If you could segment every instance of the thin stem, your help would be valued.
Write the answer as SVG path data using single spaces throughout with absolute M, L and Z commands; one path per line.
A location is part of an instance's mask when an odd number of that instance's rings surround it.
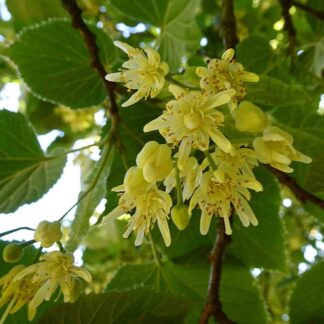
M 291 5 L 291 1 L 289 0 L 279 0 L 279 2 L 282 8 L 282 15 L 284 19 L 285 23 L 284 27 L 286 30 L 288 34 L 289 42 L 289 48 L 290 54 L 293 60 L 295 57 L 296 38 L 297 32 L 294 26 L 291 16 L 289 12 Z
M 99 56 L 100 50 L 96 42 L 96 37 L 94 33 L 90 30 L 84 21 L 82 17 L 82 10 L 78 6 L 76 0 L 61 0 L 62 4 L 71 16 L 72 22 L 73 27 L 79 31 L 84 39 L 86 45 L 90 54 L 91 62 L 92 67 L 97 71 L 104 85 L 108 95 L 110 99 L 110 103 L 109 112 L 111 116 L 113 124 L 118 123 L 120 119 L 118 111 L 118 107 L 116 102 L 115 93 L 115 84 L 105 79 L 106 74 L 107 74 Z
M 187 88 L 193 90 L 200 90 L 200 88 L 199 87 L 195 87 L 193 86 L 187 85 L 178 80 L 175 79 L 171 76 L 166 76 L 165 78 L 170 82 L 175 84 L 183 88 Z
M 9 230 L 5 232 L 0 233 L 0 237 L 8 235 L 17 231 L 23 230 L 27 230 L 34 231 L 35 229 L 28 227 L 21 227 L 17 228 L 14 229 L 10 230 Z
M 174 163 L 174 167 L 176 171 L 176 183 L 177 199 L 177 205 L 183 205 L 183 200 L 182 193 L 181 182 L 179 170 L 177 164 L 178 163 Z
M 63 246 L 61 242 L 62 241 L 57 241 L 56 244 L 58 245 L 60 252 L 65 253 L 66 253 L 66 251 Z
M 310 193 L 304 189 L 297 183 L 295 179 L 291 177 L 287 174 L 268 165 L 266 165 L 266 166 L 271 173 L 277 178 L 280 183 L 286 186 L 293 192 L 296 197 L 301 203 L 306 203 L 304 202 L 309 201 L 318 206 L 322 209 L 324 209 L 324 200 L 317 197 L 311 193 Z
M 19 244 L 20 246 L 24 248 L 33 244 L 37 241 L 33 240 L 29 240 L 31 241 L 27 241 L 23 243 Z
M 301 3 L 294 0 L 290 0 L 291 4 L 298 8 L 303 10 L 308 13 L 320 19 L 320 20 L 324 20 L 324 11 L 318 10 L 307 6 Z
M 216 169 L 217 168 L 215 163 L 209 151 L 204 151 L 204 153 L 212 170 L 215 171 Z
M 155 261 L 158 266 L 161 266 L 161 262 L 159 257 L 158 256 L 158 255 L 154 241 L 150 232 L 148 236 L 149 238 L 150 244 L 152 251 L 153 256 Z
M 63 152 L 63 153 L 47 157 L 50 159 L 53 159 L 68 155 L 69 154 L 77 152 L 90 148 L 90 147 L 99 146 L 103 145 L 107 140 L 108 139 L 105 139 L 99 142 L 94 143 L 78 148 Z
M 95 187 L 98 181 L 108 159 L 109 158 L 112 146 L 113 146 L 112 143 L 108 143 L 108 148 L 106 151 L 96 176 L 91 184 L 88 188 L 81 196 L 77 201 L 77 202 L 70 207 L 58 220 L 58 221 L 62 221 L 70 211 L 80 203 Z

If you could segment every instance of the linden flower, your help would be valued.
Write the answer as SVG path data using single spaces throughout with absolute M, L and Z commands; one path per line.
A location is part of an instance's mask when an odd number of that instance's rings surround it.
M 59 287 L 64 297 L 64 303 L 75 301 L 75 291 L 78 286 L 80 278 L 89 283 L 91 280 L 91 276 L 89 272 L 81 268 L 74 265 L 74 259 L 73 255 L 63 253 L 58 251 L 54 251 L 45 254 L 40 257 L 40 262 L 26 267 L 15 276 L 14 281 L 18 282 L 26 278 L 30 278 L 29 281 L 39 287 L 28 305 L 33 312 L 45 299 L 47 302 Z
M 137 246 L 142 244 L 145 234 L 148 234 L 156 222 L 157 222 L 166 246 L 170 246 L 171 242 L 171 237 L 168 224 L 168 219 L 172 203 L 171 197 L 165 192 L 157 189 L 156 184 L 151 184 L 145 181 L 142 170 L 137 167 L 132 167 L 126 173 L 123 185 L 117 187 L 112 189 L 114 191 L 121 191 L 125 192 L 121 196 L 117 207 L 108 214 L 105 219 L 105 223 L 135 209 L 135 213 L 130 220 L 126 231 L 122 237 L 127 238 L 133 230 L 137 232 L 135 244 Z M 130 192 L 127 188 L 138 188 L 138 191 L 133 190 Z
M 54 243 L 62 239 L 61 225 L 59 221 L 50 222 L 46 221 L 41 221 L 38 225 L 34 233 L 34 237 L 35 241 L 41 242 L 41 246 L 46 248 L 51 247 Z
M 145 180 L 149 182 L 161 181 L 169 174 L 172 169 L 172 163 L 171 154 L 172 152 L 170 148 L 167 144 L 160 144 L 154 141 L 149 141 L 151 142 L 146 143 L 141 152 L 137 155 L 136 162 L 138 166 L 143 170 L 143 175 Z
M 177 98 L 168 103 L 164 112 L 161 116 L 145 125 L 144 132 L 158 130 L 168 143 L 178 145 L 182 140 L 184 144 L 180 146 L 179 153 L 179 159 L 183 158 L 183 153 L 185 149 L 187 158 L 192 148 L 197 148 L 204 151 L 209 147 L 210 137 L 224 152 L 230 152 L 232 148 L 230 141 L 220 132 L 218 128 L 223 125 L 224 120 L 224 116 L 221 112 L 214 109 L 214 108 L 229 102 L 236 91 L 232 89 L 224 91 L 220 93 L 208 96 L 204 95 L 200 92 L 194 91 L 187 91 L 175 85 L 169 85 L 169 91 Z
M 250 223 L 255 226 L 258 222 L 252 210 L 247 201 L 250 199 L 250 194 L 246 187 L 243 186 L 233 179 L 227 178 L 225 182 L 220 182 L 215 179 L 212 172 L 208 171 L 203 174 L 200 186 L 196 189 L 190 201 L 189 210 L 190 215 L 196 204 L 202 210 L 200 222 L 200 231 L 202 235 L 207 235 L 213 215 L 218 215 L 224 219 L 225 227 L 225 231 L 227 235 L 232 234 L 232 231 L 229 219 L 231 215 L 231 210 L 233 206 L 241 221 L 244 226 L 248 226 Z
M 177 184 L 177 172 L 179 173 L 179 177 L 183 188 L 182 193 L 182 199 L 185 200 L 189 199 L 192 195 L 195 189 L 200 183 L 201 178 L 202 174 L 202 171 L 195 157 L 191 156 L 180 165 L 179 160 L 177 165 L 178 169 L 177 171 L 175 167 L 170 174 L 164 179 L 164 184 L 166 188 L 166 192 L 169 193 Z
M 265 129 L 263 133 L 263 137 L 258 137 L 254 139 L 253 144 L 258 160 L 262 163 L 270 164 L 272 167 L 287 173 L 293 172 L 293 169 L 289 166 L 292 161 L 296 161 L 306 163 L 312 162 L 311 158 L 297 151 L 293 146 L 293 137 L 279 128 L 274 126 L 270 126 Z
M 114 44 L 129 56 L 129 60 L 123 63 L 121 72 L 108 74 L 106 77 L 107 80 L 113 82 L 124 82 L 126 87 L 130 90 L 131 89 L 137 90 L 126 102 L 122 104 L 122 107 L 126 107 L 136 103 L 143 98 L 147 99 L 149 96 L 152 98 L 156 97 L 160 92 L 164 85 L 165 81 L 164 76 L 168 73 L 169 69 L 167 62 L 161 62 L 159 53 L 153 49 L 148 47 L 144 48 L 144 52 L 142 49 L 135 48 L 123 42 L 115 41 Z
M 234 61 L 233 59 L 235 52 L 233 49 L 229 49 L 223 53 L 222 59 L 212 59 L 208 61 L 208 67 L 199 67 L 196 69 L 196 73 L 200 78 L 201 76 L 200 85 L 204 92 L 210 94 L 214 94 L 226 89 L 232 88 L 236 90 L 236 95 L 232 99 L 229 105 L 231 113 L 237 106 L 237 101 L 245 96 L 246 92 L 243 82 L 259 82 L 259 75 L 245 71 L 243 65 Z
M 211 154 L 211 158 L 212 158 L 217 168 L 213 173 L 213 175 L 217 181 L 221 183 L 225 182 L 228 178 L 233 179 L 239 185 L 246 188 L 251 189 L 258 192 L 263 190 L 262 184 L 256 180 L 255 176 L 252 170 L 258 163 L 255 151 L 252 149 L 244 147 L 239 147 L 237 144 L 235 147 L 235 155 L 225 153 L 218 149 L 216 149 L 214 153 Z M 201 165 L 203 171 L 208 165 L 208 161 L 206 158 Z M 245 196 L 249 196 L 248 192 Z
M 8 303 L 8 305 L 0 320 L 0 324 L 3 324 L 9 314 L 12 314 L 18 311 L 26 304 L 30 302 L 39 288 L 39 284 L 34 283 L 30 280 L 30 276 L 25 277 L 17 281 L 15 277 L 25 269 L 25 265 L 17 265 L 10 270 L 7 274 L 0 279 L 0 287 L 2 287 L 0 297 L 0 308 Z M 36 308 L 32 308 L 29 303 L 28 307 L 28 320 L 31 321 L 34 317 L 36 313 Z

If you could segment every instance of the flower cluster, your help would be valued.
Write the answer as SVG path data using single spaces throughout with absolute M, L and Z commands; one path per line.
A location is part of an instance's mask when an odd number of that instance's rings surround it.
M 15 266 L 5 275 L 0 280 L 0 307 L 7 305 L 6 309 L 1 318 L 0 323 L 4 323 L 8 315 L 19 311 L 24 305 L 28 305 L 28 318 L 31 322 L 36 314 L 38 306 L 44 301 L 48 301 L 57 291 L 57 297 L 63 294 L 63 302 L 75 302 L 82 291 L 82 287 L 84 282 L 90 283 L 91 279 L 90 273 L 86 270 L 74 265 L 74 256 L 65 252 L 53 251 L 41 255 L 38 262 L 27 266 L 20 264 Z M 59 222 L 51 222 L 43 221 L 37 227 L 34 234 L 34 238 L 40 243 L 42 247 L 49 247 L 61 239 L 62 235 Z M 20 260 L 16 257 L 14 261 L 13 256 L 22 255 L 21 251 L 24 243 L 20 246 L 12 243 L 8 245 L 9 249 L 4 249 L 3 254 L 3 260 L 11 262 L 16 262 Z
M 136 232 L 135 244 L 139 245 L 157 222 L 166 245 L 170 246 L 171 240 L 168 223 L 170 216 L 177 228 L 182 231 L 188 224 L 194 208 L 201 209 L 200 234 L 207 235 L 213 215 L 224 219 L 226 234 L 231 235 L 231 217 L 236 213 L 244 226 L 257 225 L 258 221 L 249 204 L 251 197 L 251 191 L 263 191 L 262 185 L 256 178 L 252 170 L 261 162 L 284 172 L 293 172 L 290 165 L 292 161 L 311 162 L 310 158 L 297 151 L 293 146 L 293 137 L 272 124 L 269 116 L 253 103 L 244 100 L 246 93 L 245 82 L 259 82 L 259 76 L 245 70 L 243 66 L 234 59 L 234 49 L 228 49 L 220 59 L 207 60 L 207 67 L 198 67 L 195 72 L 200 79 L 200 89 L 189 90 L 171 82 L 167 88 L 174 98 L 166 104 L 165 109 L 160 116 L 145 125 L 144 132 L 158 131 L 164 139 L 164 144 L 153 142 L 146 143 L 136 160 L 137 166 L 130 168 L 125 175 L 124 184 L 113 189 L 121 193 L 118 206 L 106 216 L 106 221 L 113 219 L 127 213 L 132 214 L 124 237 L 128 237 L 132 230 Z M 133 104 L 142 98 L 156 97 L 166 82 L 164 78 L 168 72 L 167 64 L 161 61 L 156 50 L 145 48 L 146 57 L 143 51 L 118 42 L 114 44 L 129 54 L 130 60 L 122 65 L 128 71 L 110 74 L 106 78 L 111 81 L 124 82 L 127 88 L 137 90 L 134 95 L 122 106 Z M 228 135 L 226 125 L 230 125 L 238 131 L 244 133 L 251 133 L 252 137 L 245 140 L 236 140 L 234 145 Z M 230 108 L 227 112 L 226 105 Z

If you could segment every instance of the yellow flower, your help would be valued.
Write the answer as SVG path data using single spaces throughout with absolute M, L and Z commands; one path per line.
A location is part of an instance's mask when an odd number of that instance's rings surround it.
M 187 91 L 175 85 L 169 85 L 169 91 L 175 96 L 176 100 L 169 101 L 166 107 L 167 108 L 161 116 L 145 125 L 144 132 L 158 130 L 165 139 L 167 143 L 178 144 L 183 140 L 187 143 L 180 147 L 179 153 L 180 157 L 184 148 L 188 153 L 193 148 L 197 148 L 203 151 L 207 150 L 209 146 L 210 138 L 225 152 L 230 152 L 232 148 L 230 141 L 220 132 L 218 128 L 223 125 L 224 119 L 224 115 L 219 111 L 213 108 L 229 102 L 236 90 L 230 89 L 220 93 L 208 96 L 204 95 L 200 92 L 194 91 Z
M 243 225 L 247 227 L 250 223 L 257 226 L 258 222 L 254 214 L 247 201 L 252 198 L 248 189 L 256 191 L 262 191 L 262 184 L 256 180 L 252 170 L 257 164 L 255 153 L 252 149 L 237 146 L 235 146 L 234 155 L 225 153 L 218 149 L 210 155 L 214 165 L 210 167 L 208 159 L 204 160 L 201 166 L 202 170 L 209 166 L 210 170 L 204 173 L 200 184 L 192 196 L 189 207 L 190 213 L 197 204 L 202 211 L 200 226 L 201 234 L 205 235 L 208 232 L 212 216 L 216 215 L 223 217 L 226 229 L 226 232 L 229 236 L 232 232 L 229 219 L 232 213 L 232 206 L 238 215 Z
M 293 169 L 289 166 L 292 161 L 297 161 L 305 163 L 309 163 L 313 160 L 311 158 L 297 151 L 293 146 L 293 137 L 279 128 L 274 126 L 270 126 L 265 129 L 263 133 L 263 137 L 258 137 L 254 139 L 253 144 L 258 160 L 262 163 L 270 164 L 272 167 L 287 173 L 293 172 Z
M 161 62 L 159 53 L 153 49 L 148 47 L 144 48 L 144 52 L 142 49 L 135 48 L 123 42 L 115 41 L 114 44 L 129 56 L 129 60 L 123 63 L 121 72 L 107 74 L 106 79 L 112 82 L 124 82 L 127 88 L 137 90 L 126 102 L 122 104 L 122 107 L 126 107 L 136 103 L 141 99 L 149 97 L 154 98 L 159 94 L 164 85 L 165 81 L 164 76 L 168 73 L 169 69 L 167 62 Z
M 0 280 L 0 287 L 2 287 L 0 297 L 0 308 L 6 304 L 8 305 L 0 320 L 0 324 L 3 324 L 9 314 L 12 314 L 20 310 L 24 305 L 29 303 L 33 298 L 40 286 L 38 284 L 31 281 L 31 276 L 24 277 L 19 280 L 16 279 L 16 276 L 20 274 L 26 267 L 23 265 L 18 265 L 13 268 L 4 276 Z M 29 304 L 28 307 L 28 318 L 30 322 L 33 319 L 36 313 L 36 308 L 32 308 Z
M 235 126 L 239 131 L 244 132 L 262 132 L 268 125 L 269 127 L 270 122 L 267 116 L 259 107 L 248 101 L 244 101 L 239 104 L 238 108 L 234 111 L 233 117 L 235 121 Z
M 214 94 L 224 90 L 232 88 L 236 90 L 236 95 L 232 99 L 230 103 L 230 112 L 234 111 L 237 106 L 237 101 L 245 96 L 246 92 L 243 82 L 259 82 L 259 76 L 253 73 L 245 71 L 243 65 L 234 61 L 233 58 L 235 53 L 233 49 L 229 49 L 223 54 L 222 59 L 212 59 L 208 61 L 208 67 L 198 67 L 196 73 L 200 78 L 201 76 L 200 85 L 204 92 L 210 94 Z
M 244 226 L 248 226 L 250 223 L 257 226 L 258 222 L 252 210 L 247 201 L 250 197 L 249 191 L 243 186 L 238 183 L 234 180 L 229 178 L 225 181 L 221 182 L 217 181 L 212 172 L 208 171 L 203 174 L 201 183 L 194 193 L 190 201 L 189 210 L 189 214 L 197 204 L 201 210 L 200 231 L 202 235 L 207 235 L 213 215 L 222 217 L 224 219 L 226 234 L 230 235 L 232 232 L 229 219 L 232 213 L 232 205 Z
M 221 183 L 227 181 L 228 178 L 233 180 L 239 185 L 248 189 L 251 189 L 258 192 L 263 190 L 262 184 L 258 181 L 256 179 L 252 170 L 258 163 L 256 156 L 255 150 L 242 146 L 236 145 L 235 147 L 234 154 L 229 154 L 225 153 L 218 149 L 216 149 L 214 153 L 211 154 L 212 159 L 217 167 L 217 169 L 213 171 L 213 175 L 217 181 Z M 209 160 L 205 159 L 200 167 L 204 170 L 208 165 L 208 161 Z
M 105 217 L 105 223 L 135 209 L 134 215 L 130 219 L 127 229 L 123 236 L 127 238 L 133 230 L 137 232 L 135 244 L 137 246 L 142 244 L 145 234 L 148 234 L 155 224 L 157 222 L 166 246 L 171 245 L 171 237 L 168 224 L 168 220 L 172 202 L 171 197 L 165 192 L 157 189 L 157 185 L 147 183 L 137 191 L 135 190 L 130 191 L 126 188 L 137 188 L 141 183 L 145 182 L 143 175 L 139 176 L 142 170 L 137 167 L 131 167 L 125 175 L 124 184 L 113 189 L 115 191 L 124 191 L 119 200 L 118 206 Z M 128 174 L 136 174 L 136 177 L 132 176 Z
M 161 181 L 168 175 L 172 169 L 172 163 L 171 154 L 172 152 L 170 148 L 167 144 L 160 144 L 154 141 L 149 141 L 151 142 L 146 143 L 141 152 L 137 155 L 136 162 L 139 168 L 143 169 L 143 173 L 144 179 L 148 182 Z
M 64 297 L 64 302 L 74 302 L 75 285 L 77 285 L 80 278 L 87 282 L 91 282 L 91 276 L 89 272 L 81 268 L 74 265 L 74 259 L 73 255 L 63 253 L 58 251 L 54 251 L 45 254 L 40 257 L 40 262 L 26 267 L 15 276 L 14 281 L 19 282 L 25 278 L 29 278 L 28 281 L 38 286 L 39 287 L 29 303 L 29 307 L 33 312 L 45 299 L 47 302 L 59 287 Z
M 195 189 L 200 183 L 201 178 L 202 174 L 202 171 L 195 157 L 191 156 L 180 163 L 179 159 L 177 164 L 178 170 L 174 168 L 168 176 L 164 179 L 164 184 L 166 188 L 166 192 L 169 193 L 177 184 L 177 172 L 179 172 L 179 177 L 183 188 L 182 193 L 182 199 L 185 200 L 189 199 L 192 195 Z
M 34 237 L 35 241 L 41 242 L 41 246 L 47 248 L 52 246 L 55 242 L 60 241 L 62 237 L 61 226 L 60 222 L 56 221 L 53 222 L 43 221 L 38 224 L 38 225 L 34 233 Z

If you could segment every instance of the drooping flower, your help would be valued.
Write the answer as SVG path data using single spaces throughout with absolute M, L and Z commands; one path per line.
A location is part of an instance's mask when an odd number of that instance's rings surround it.
M 147 142 L 145 145 L 138 155 L 137 154 L 136 162 L 139 168 L 143 169 L 143 175 L 145 180 L 149 182 L 162 181 L 170 172 L 172 168 L 172 163 L 171 154 L 172 152 L 170 148 L 167 144 L 160 144 L 154 141 Z
M 203 151 L 207 150 L 211 138 L 224 152 L 230 152 L 232 148 L 230 141 L 223 135 L 219 129 L 223 125 L 224 119 L 224 115 L 219 111 L 214 108 L 229 102 L 231 98 L 234 94 L 235 90 L 231 89 L 209 96 L 204 95 L 200 92 L 194 91 L 187 91 L 175 85 L 169 85 L 169 91 L 177 98 L 167 103 L 166 109 L 161 116 L 145 125 L 144 130 L 146 132 L 158 130 L 165 139 L 167 143 L 177 145 L 182 141 L 186 142 L 180 147 L 179 156 L 183 155 L 183 149 L 190 153 L 191 148 L 197 148 Z
M 64 302 L 75 302 L 75 289 L 80 279 L 83 279 L 84 281 L 89 283 L 91 280 L 91 276 L 89 272 L 79 267 L 74 265 L 74 259 L 73 255 L 64 253 L 57 251 L 53 251 L 40 256 L 40 262 L 33 264 L 21 270 L 14 278 L 14 282 L 20 282 L 25 279 L 32 284 L 36 285 L 38 287 L 29 303 L 29 308 L 31 312 L 36 311 L 37 307 L 45 300 L 49 300 L 59 287 L 64 297 Z
M 53 222 L 43 221 L 38 224 L 34 233 L 34 240 L 40 242 L 41 246 L 46 248 L 50 247 L 56 242 L 61 240 L 62 236 L 61 226 L 60 222 L 56 221 Z
M 211 159 L 212 158 L 217 168 L 213 171 L 213 175 L 217 181 L 221 183 L 226 181 L 227 179 L 231 179 L 237 183 L 238 185 L 258 192 L 263 190 L 262 184 L 256 179 L 253 172 L 253 168 L 258 165 L 256 154 L 255 150 L 242 146 L 244 145 L 235 145 L 234 154 L 227 154 L 217 148 L 211 155 Z M 205 159 L 200 167 L 204 170 L 208 165 L 208 161 L 209 160 Z
M 123 192 L 119 200 L 118 206 L 105 217 L 105 222 L 112 220 L 126 213 L 130 212 L 134 209 L 134 213 L 130 220 L 126 231 L 123 236 L 126 238 L 130 235 L 133 230 L 137 232 L 135 244 L 137 246 L 142 244 L 145 234 L 148 234 L 155 224 L 157 222 L 160 231 L 167 247 L 171 244 L 171 237 L 168 224 L 169 213 L 172 206 L 172 201 L 170 196 L 165 192 L 158 189 L 155 183 L 149 183 L 145 181 L 142 170 L 137 167 L 131 167 L 125 175 L 124 184 L 113 189 L 113 191 L 119 191 Z M 132 187 L 132 190 L 127 189 Z
M 203 91 L 209 94 L 214 94 L 224 90 L 232 88 L 236 90 L 236 94 L 232 99 L 229 105 L 231 112 L 235 110 L 237 106 L 238 99 L 242 99 L 246 95 L 246 90 L 244 86 L 244 82 L 259 82 L 259 77 L 257 74 L 245 71 L 243 65 L 237 62 L 233 58 L 235 53 L 233 49 L 229 49 L 223 53 L 222 59 L 212 59 L 208 61 L 208 67 L 198 67 L 196 73 L 200 78 L 201 76 L 200 85 Z
M 121 72 L 107 74 L 106 79 L 112 82 L 121 82 L 125 83 L 125 87 L 129 89 L 137 90 L 126 102 L 122 104 L 122 107 L 126 107 L 136 103 L 143 98 L 147 99 L 149 96 L 152 98 L 156 97 L 164 86 L 165 80 L 164 76 L 168 73 L 169 69 L 167 62 L 161 62 L 159 53 L 155 50 L 146 46 L 143 50 L 138 48 L 134 48 L 127 44 L 119 41 L 115 41 L 114 44 L 129 56 L 129 60 L 122 64 Z
M 252 210 L 247 201 L 250 199 L 250 194 L 246 187 L 239 184 L 234 180 L 229 178 L 222 182 L 217 181 L 212 172 L 208 171 L 203 174 L 200 186 L 195 191 L 190 201 L 189 210 L 190 214 L 196 205 L 201 209 L 200 229 L 201 235 L 207 235 L 213 215 L 222 217 L 224 220 L 226 234 L 230 235 L 232 232 L 229 218 L 232 214 L 232 206 L 233 206 L 241 221 L 244 226 L 248 226 L 250 223 L 257 226 L 258 222 Z
M 262 137 L 258 137 L 254 139 L 253 144 L 258 160 L 262 163 L 270 164 L 272 167 L 287 173 L 294 172 L 290 165 L 292 161 L 296 161 L 305 163 L 309 163 L 313 160 L 311 158 L 297 151 L 293 146 L 293 137 L 289 134 L 279 128 L 274 126 L 270 126 L 265 129 Z
M 257 226 L 258 222 L 248 202 L 252 198 L 249 189 L 256 191 L 262 191 L 262 184 L 256 180 L 252 170 L 257 164 L 255 153 L 252 149 L 236 146 L 234 151 L 235 155 L 229 154 L 218 149 L 209 156 L 213 161 L 213 166 L 209 165 L 209 160 L 205 159 L 200 167 L 203 169 L 209 167 L 209 171 L 205 172 L 202 177 L 201 183 L 194 193 L 190 201 L 189 209 L 190 213 L 197 204 L 202 211 L 200 226 L 200 230 L 203 235 L 207 234 L 210 224 L 213 215 L 222 217 L 224 220 L 226 232 L 229 236 L 232 232 L 229 219 L 232 213 L 232 206 L 238 215 L 243 225 L 247 227 L 250 223 Z
M 239 131 L 244 132 L 262 132 L 270 124 L 270 120 L 267 116 L 259 107 L 248 101 L 244 101 L 239 104 L 238 108 L 234 111 L 233 116 L 235 122 L 235 126 Z
M 192 156 L 182 161 L 178 161 L 177 165 L 178 171 L 175 167 L 170 173 L 164 180 L 164 184 L 166 188 L 166 192 L 169 193 L 177 184 L 177 177 L 179 176 L 182 188 L 182 199 L 185 200 L 189 199 L 192 195 L 196 187 L 200 184 L 202 173 L 200 166 L 196 158 Z M 177 176 L 177 172 L 179 173 Z
M 7 307 L 0 320 L 1 324 L 5 323 L 7 316 L 14 313 L 18 311 L 26 304 L 28 304 L 28 320 L 31 321 L 34 317 L 36 313 L 37 307 L 31 307 L 30 304 L 31 301 L 40 287 L 38 283 L 34 283 L 31 279 L 31 276 L 27 276 L 18 280 L 15 278 L 25 269 L 25 265 L 17 265 L 10 270 L 7 274 L 0 278 L 0 287 L 2 287 L 0 293 L 0 308 L 6 304 L 8 304 Z

